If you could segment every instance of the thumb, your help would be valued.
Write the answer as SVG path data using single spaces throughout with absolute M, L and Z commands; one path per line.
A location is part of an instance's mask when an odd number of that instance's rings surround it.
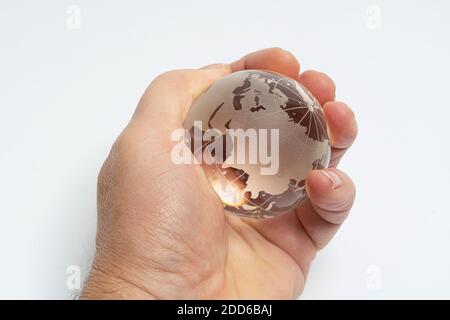
M 131 124 L 135 122 L 145 126 L 149 130 L 152 128 L 166 132 L 174 129 L 182 127 L 183 122 L 187 112 L 195 99 L 211 85 L 217 80 L 232 72 L 230 66 L 225 64 L 217 64 L 200 69 L 189 69 L 169 71 L 162 74 L 155 78 L 146 90 L 140 101 L 131 121 Z

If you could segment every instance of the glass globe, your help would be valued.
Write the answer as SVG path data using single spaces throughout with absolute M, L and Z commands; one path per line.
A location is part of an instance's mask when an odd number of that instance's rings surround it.
M 189 134 L 185 140 L 197 160 L 201 165 L 211 185 L 221 199 L 226 211 L 240 216 L 255 218 L 272 217 L 289 211 L 306 198 L 305 180 L 310 170 L 328 167 L 330 157 L 330 145 L 326 122 L 321 106 L 308 90 L 294 80 L 276 73 L 258 70 L 246 70 L 231 74 L 217 81 L 196 99 L 189 110 L 183 125 Z

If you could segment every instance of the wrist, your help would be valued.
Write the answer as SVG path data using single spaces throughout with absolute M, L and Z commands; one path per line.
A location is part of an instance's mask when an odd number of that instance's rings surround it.
M 94 265 L 84 286 L 80 299 L 83 300 L 119 300 L 124 299 L 147 300 L 157 299 L 147 291 L 132 283 L 122 278 L 116 276 L 111 273 L 99 268 Z

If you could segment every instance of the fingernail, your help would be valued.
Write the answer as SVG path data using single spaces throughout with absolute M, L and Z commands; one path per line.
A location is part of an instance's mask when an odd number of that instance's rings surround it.
M 332 189 L 334 190 L 338 188 L 342 183 L 342 181 L 338 174 L 331 170 L 321 170 L 321 173 L 329 179 L 332 184 Z

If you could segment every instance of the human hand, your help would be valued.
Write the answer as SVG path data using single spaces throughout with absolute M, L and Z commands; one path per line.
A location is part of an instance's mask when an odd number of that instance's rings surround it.
M 211 65 L 198 70 L 180 70 L 167 72 L 156 78 L 146 90 L 131 120 L 114 144 L 100 172 L 98 180 L 98 222 L 95 260 L 81 298 L 180 299 L 278 299 L 295 298 L 302 292 L 310 265 L 316 253 L 328 243 L 345 219 L 354 201 L 355 187 L 348 176 L 335 167 L 356 136 L 357 128 L 353 112 L 343 103 L 335 101 L 335 85 L 329 77 L 320 72 L 308 71 L 299 74 L 300 65 L 292 54 L 277 48 L 258 51 L 230 64 Z M 296 79 L 312 92 L 322 106 L 329 126 L 332 148 L 330 169 L 311 171 L 306 181 L 308 196 L 295 210 L 272 219 L 250 220 L 225 214 L 220 200 L 213 190 L 199 165 L 179 165 L 171 162 L 171 150 L 175 143 L 170 139 L 173 129 L 182 128 L 184 118 L 193 100 L 215 81 L 228 74 L 242 69 L 260 69 L 274 71 Z

